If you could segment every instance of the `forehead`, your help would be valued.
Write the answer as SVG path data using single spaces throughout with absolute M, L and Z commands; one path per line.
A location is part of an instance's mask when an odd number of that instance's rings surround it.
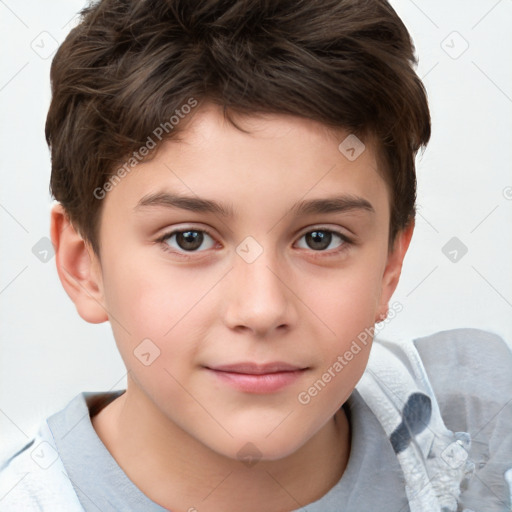
M 221 198 L 231 211 L 240 215 L 253 209 L 281 215 L 283 209 L 301 200 L 341 193 L 366 199 L 377 209 L 388 210 L 387 187 L 378 168 L 374 142 L 370 138 L 363 143 L 344 129 L 335 130 L 315 121 L 290 115 L 268 114 L 235 115 L 234 120 L 247 134 L 231 124 L 224 116 L 221 108 L 208 103 L 196 111 L 176 140 L 171 139 L 161 143 L 152 159 L 137 165 L 107 194 L 105 210 L 133 210 L 142 198 L 166 191 L 204 198 Z

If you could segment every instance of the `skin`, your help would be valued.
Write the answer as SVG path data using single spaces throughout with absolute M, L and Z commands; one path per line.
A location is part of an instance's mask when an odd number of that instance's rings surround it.
M 378 170 L 374 144 L 366 140 L 366 150 L 354 161 L 349 161 L 337 148 L 348 132 L 331 130 L 313 121 L 286 115 L 255 115 L 237 120 L 250 134 L 239 131 L 225 120 L 217 106 L 207 105 L 198 110 L 178 142 L 166 141 L 152 160 L 138 165 L 104 198 L 99 234 L 101 261 L 72 226 L 60 204 L 52 210 L 51 229 L 59 277 L 82 318 L 91 323 L 110 321 L 118 349 L 128 370 L 127 391 L 92 418 L 93 428 L 125 473 L 150 499 L 173 511 L 290 511 L 321 498 L 343 475 L 350 453 L 350 427 L 343 406 L 366 368 L 370 342 L 305 406 L 297 400 L 300 393 L 308 390 L 364 330 L 385 317 L 413 231 L 413 225 L 399 233 L 392 248 L 388 243 L 390 207 L 389 188 Z M 265 362 L 282 361 L 306 368 L 295 381 L 279 391 L 265 394 L 239 391 L 204 367 L 245 361 Z M 195 212 L 159 205 L 136 207 L 143 197 L 166 191 L 218 201 L 235 210 L 232 219 L 216 213 Z M 296 202 L 347 194 L 370 202 L 373 212 L 363 208 L 298 216 L 291 209 Z M 210 231 L 195 251 L 187 251 L 176 236 L 156 241 L 174 229 Z M 145 338 L 160 350 L 159 356 L 146 366 L 133 353 Z M 353 242 L 347 242 L 334 234 L 321 251 L 310 236 L 313 231 L 338 231 Z M 257 455 L 254 464 L 244 464 L 239 453 L 248 442 Z M 258 247 L 263 251 L 250 264 L 236 252 L 241 246 L 254 256 Z M 249 235 L 257 244 L 241 244 Z

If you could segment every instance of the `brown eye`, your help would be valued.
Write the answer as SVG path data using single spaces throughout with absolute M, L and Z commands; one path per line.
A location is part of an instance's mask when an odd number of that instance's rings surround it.
M 324 229 L 315 229 L 304 234 L 301 238 L 305 240 L 307 246 L 306 248 L 316 251 L 324 251 L 328 249 L 337 249 L 350 242 L 347 237 L 335 231 Z M 336 245 L 336 238 L 340 241 Z M 334 240 L 334 247 L 330 247 Z
M 201 245 L 203 241 L 204 237 L 202 233 L 197 231 L 186 231 L 182 232 L 178 232 L 176 235 L 176 242 L 180 248 L 186 250 L 190 250 L 194 251 L 198 249 Z
M 323 250 L 327 249 L 330 244 L 332 239 L 332 235 L 330 232 L 322 231 L 313 231 L 306 234 L 305 237 L 307 245 L 311 248 L 317 250 Z
M 203 230 L 188 229 L 184 230 L 176 230 L 164 236 L 159 240 L 178 252 L 182 251 L 189 252 L 203 252 L 198 250 L 203 244 L 203 242 L 209 238 L 211 241 L 210 245 L 205 248 L 207 249 L 213 247 L 215 243 L 211 237 Z

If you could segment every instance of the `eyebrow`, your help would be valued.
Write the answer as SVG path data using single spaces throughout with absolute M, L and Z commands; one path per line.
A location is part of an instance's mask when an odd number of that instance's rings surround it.
M 164 192 L 146 194 L 138 203 L 134 209 L 137 210 L 148 208 L 159 207 L 176 208 L 194 212 L 218 214 L 224 217 L 234 217 L 234 210 L 230 205 L 224 204 L 208 199 L 196 197 L 180 195 L 174 193 Z M 361 197 L 350 195 L 342 195 L 304 201 L 300 201 L 291 208 L 291 212 L 298 216 L 316 214 L 337 213 L 361 210 L 376 213 L 370 202 Z

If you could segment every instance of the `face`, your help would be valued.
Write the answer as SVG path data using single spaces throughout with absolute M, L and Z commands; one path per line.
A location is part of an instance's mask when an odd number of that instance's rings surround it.
M 334 133 L 315 122 L 290 116 L 256 116 L 238 120 L 250 133 L 243 133 L 224 120 L 221 111 L 212 105 L 200 109 L 178 142 L 167 141 L 152 160 L 138 165 L 105 196 L 100 227 L 101 263 L 99 285 L 102 305 L 108 313 L 118 348 L 130 374 L 130 391 L 151 402 L 163 424 L 175 425 L 192 438 L 220 454 L 233 458 L 250 441 L 265 459 L 274 460 L 295 452 L 321 430 L 349 396 L 366 367 L 371 343 L 354 348 L 358 335 L 374 325 L 396 285 L 396 265 L 388 246 L 390 203 L 387 186 L 377 169 L 376 156 L 371 144 L 353 161 L 337 148 L 349 133 Z

